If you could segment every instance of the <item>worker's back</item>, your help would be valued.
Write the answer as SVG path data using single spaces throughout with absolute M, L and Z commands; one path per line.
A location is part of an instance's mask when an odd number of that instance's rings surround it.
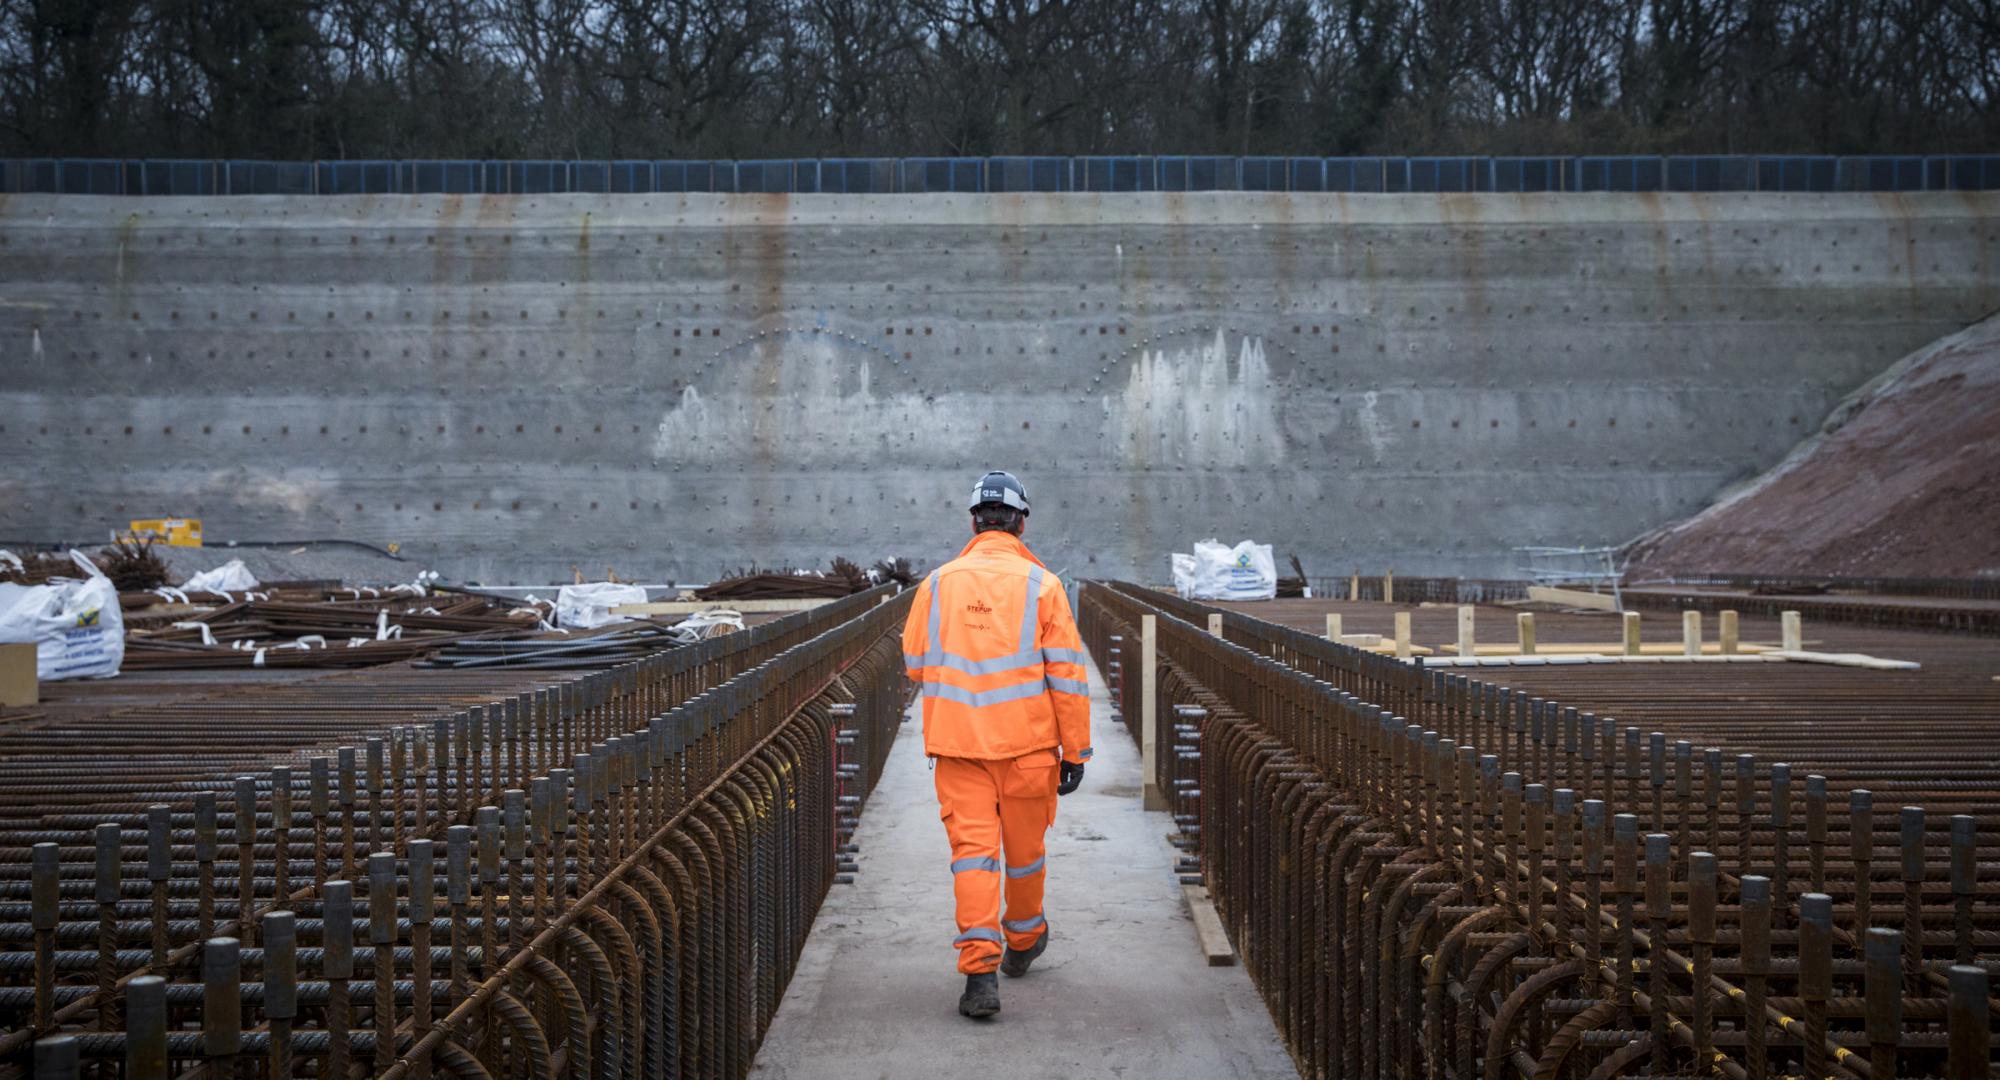
M 1016 537 L 998 531 L 977 535 L 960 556 L 930 575 L 920 587 L 903 640 L 907 667 L 922 686 L 926 754 L 989 760 L 1014 757 L 1065 743 L 1087 746 L 1087 690 L 1080 647 L 1064 589 Z M 1060 736 L 1056 695 L 1073 695 L 1086 735 L 1071 741 Z

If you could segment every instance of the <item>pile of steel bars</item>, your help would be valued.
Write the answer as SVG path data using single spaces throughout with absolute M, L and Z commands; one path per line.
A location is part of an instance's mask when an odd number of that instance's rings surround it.
M 359 1076 L 696 1077 L 745 1075 L 824 893 L 843 871 L 846 838 L 908 699 L 896 638 L 908 600 L 883 589 L 599 672 L 366 670 L 165 707 L 119 710 L 79 731 L 47 725 L 0 739 L 0 1073 L 38 1076 Z
M 1892 811 L 1843 776 L 1837 756 L 1811 776 L 1754 755 L 1763 719 L 1718 709 L 1695 742 L 1461 676 L 1434 672 L 1229 612 L 1217 636 L 1206 631 L 1212 609 L 1137 587 L 1087 584 L 1080 603 L 1086 642 L 1100 661 L 1119 642 L 1125 682 L 1135 682 L 1141 617 L 1156 619 L 1161 706 L 1154 717 L 1158 784 L 1182 794 L 1203 877 L 1305 1075 L 1370 1080 L 1722 1076 L 1737 1080 L 1790 1076 L 1877 1080 L 1906 1076 L 1988 1077 L 1993 1069 L 1991 971 L 2000 958 L 2000 894 L 1992 865 L 2000 847 L 2000 724 L 1982 724 L 1955 775 L 1903 786 Z M 1854 748 L 1873 770 L 1924 751 L 1908 741 Z

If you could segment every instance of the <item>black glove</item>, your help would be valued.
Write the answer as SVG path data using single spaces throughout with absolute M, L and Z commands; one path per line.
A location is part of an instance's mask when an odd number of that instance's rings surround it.
M 1064 761 L 1060 763 L 1060 771 L 1058 791 L 1058 796 L 1070 794 L 1075 791 L 1083 780 L 1085 769 L 1084 764 Z

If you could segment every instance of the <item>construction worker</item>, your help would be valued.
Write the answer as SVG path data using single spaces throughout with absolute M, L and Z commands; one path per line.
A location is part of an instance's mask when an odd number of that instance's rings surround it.
M 959 555 L 920 583 L 903 636 L 906 669 L 921 688 L 925 754 L 932 759 L 942 818 L 951 843 L 959 971 L 967 976 L 958 1011 L 967 1018 L 991 1017 L 1000 1009 L 996 969 L 1016 978 L 1047 948 L 1049 929 L 1043 912 L 1045 831 L 1055 818 L 1056 799 L 1077 789 L 1091 754 L 1087 676 L 1081 644 L 1064 588 L 1020 540 L 1031 508 L 1023 485 L 1008 472 L 990 472 L 980 479 L 969 499 L 973 537 Z

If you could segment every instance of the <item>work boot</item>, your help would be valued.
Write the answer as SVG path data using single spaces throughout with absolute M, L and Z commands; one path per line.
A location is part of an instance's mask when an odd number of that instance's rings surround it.
M 1011 947 L 1006 948 L 1000 967 L 1000 971 L 1010 977 L 1021 977 L 1027 973 L 1031 964 L 1045 951 L 1048 942 L 1049 932 L 1045 929 L 1032 946 L 1025 950 L 1016 950 Z
M 997 986 L 999 982 L 994 972 L 967 975 L 965 989 L 958 1004 L 961 1015 L 970 1018 L 988 1018 L 998 1013 L 1001 1009 Z

